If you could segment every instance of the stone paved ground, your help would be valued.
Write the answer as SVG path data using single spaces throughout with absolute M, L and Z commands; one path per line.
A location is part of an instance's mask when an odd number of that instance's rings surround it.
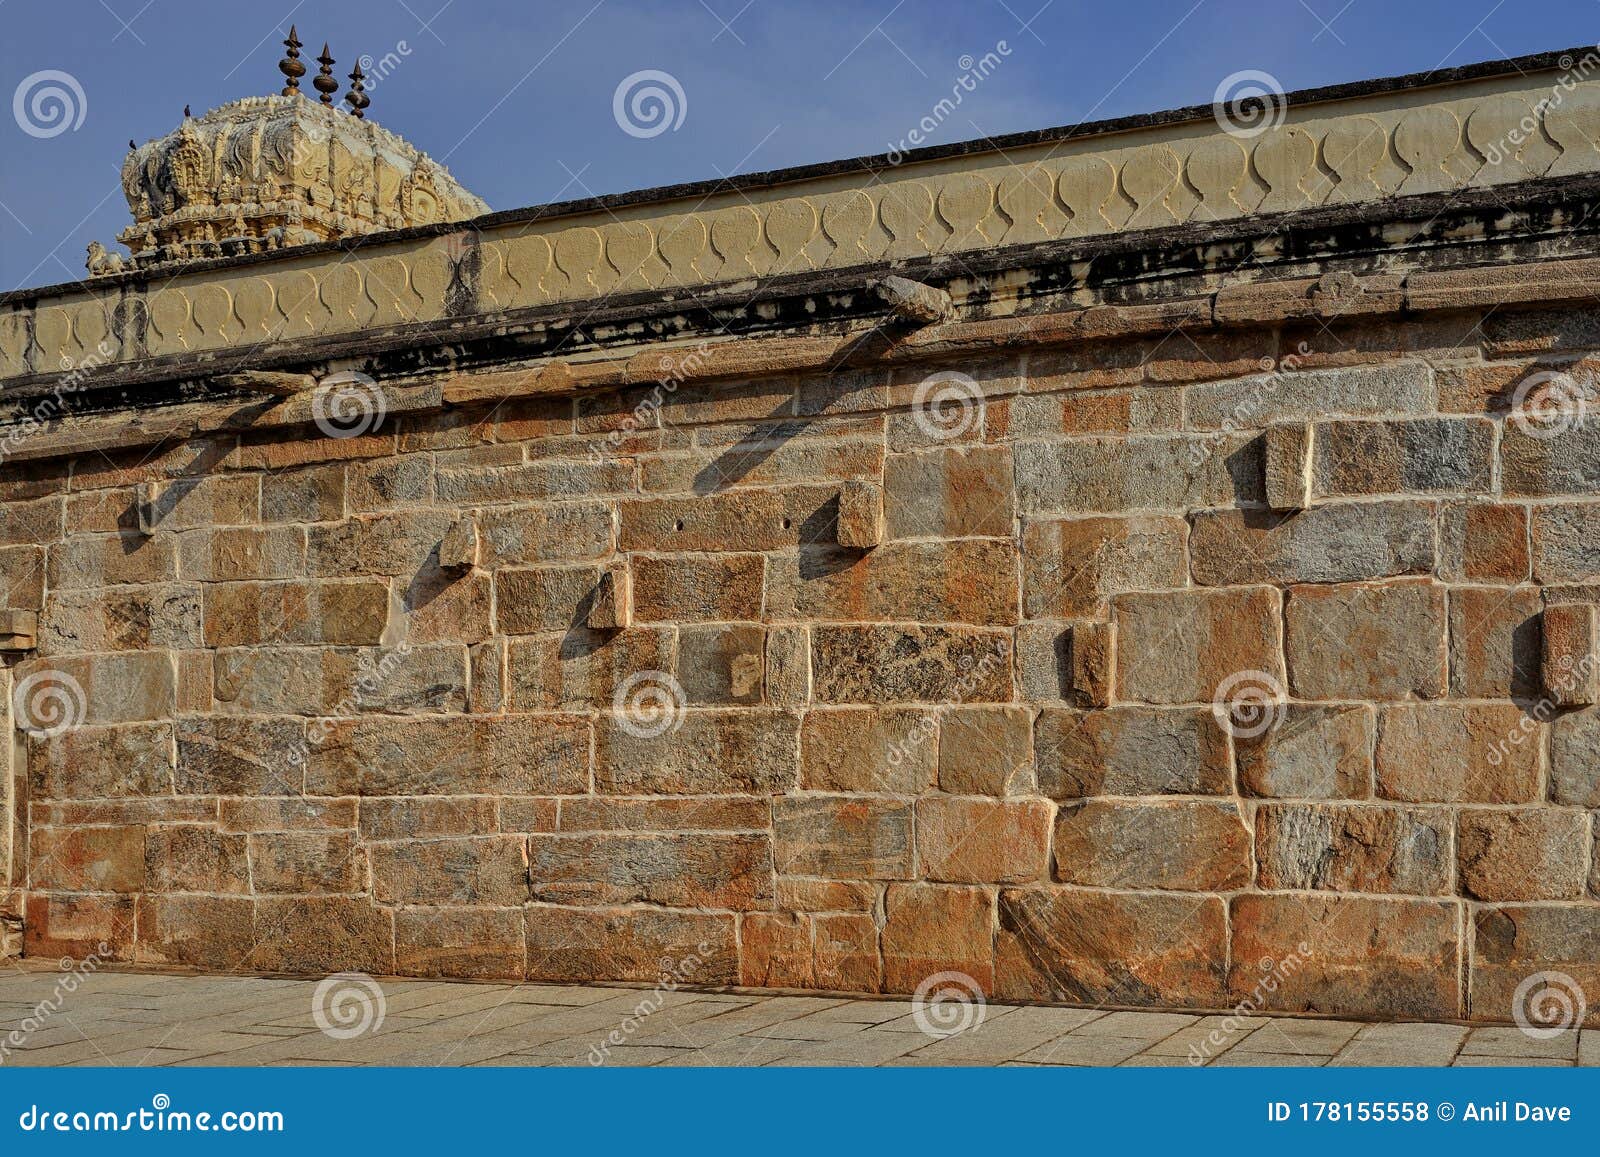
M 382 1023 L 352 1038 L 335 1039 L 313 1020 L 316 981 L 99 972 L 89 976 L 47 1016 L 38 1007 L 58 996 L 65 973 L 14 964 L 0 973 L 0 1057 L 8 1064 L 52 1066 L 277 1065 L 590 1065 L 611 1033 L 626 1043 L 610 1046 L 604 1063 L 616 1065 L 1085 1065 L 1174 1066 L 1190 1064 L 1191 1049 L 1219 1030 L 1209 1063 L 1220 1065 L 1600 1065 L 1600 1030 L 1568 1031 L 1550 1040 L 1536 1040 L 1515 1028 L 1473 1028 L 1443 1023 L 1367 1024 L 1348 1021 L 1256 1017 L 1229 1033 L 1223 1016 L 989 1005 L 979 1025 L 940 1040 L 920 1029 L 910 1001 L 751 993 L 654 992 L 635 988 L 384 980 Z M 362 1009 L 351 986 L 345 1000 L 323 1001 L 330 1027 L 359 1026 Z M 660 1008 L 630 1021 L 643 1001 Z

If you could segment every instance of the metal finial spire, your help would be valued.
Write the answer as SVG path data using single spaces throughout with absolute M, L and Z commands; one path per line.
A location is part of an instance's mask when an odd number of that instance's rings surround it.
M 365 110 L 370 104 L 370 98 L 366 95 L 364 87 L 364 75 L 358 58 L 354 69 L 349 75 L 351 86 L 345 97 L 345 101 L 351 106 L 350 112 L 358 119 L 363 119 Z
M 295 26 L 291 25 L 288 37 L 283 43 L 287 50 L 285 57 L 279 63 L 278 67 L 288 81 L 280 94 L 285 96 L 298 95 L 299 78 L 306 73 L 306 66 L 299 61 L 301 43 L 298 38 Z
M 186 104 L 183 110 L 183 114 L 184 118 L 191 118 L 192 116 L 190 105 Z
M 332 67 L 335 62 L 329 51 L 329 47 L 326 42 L 318 59 L 320 66 L 319 75 L 311 82 L 320 94 L 321 104 L 332 107 L 333 97 L 339 86 L 332 73 Z

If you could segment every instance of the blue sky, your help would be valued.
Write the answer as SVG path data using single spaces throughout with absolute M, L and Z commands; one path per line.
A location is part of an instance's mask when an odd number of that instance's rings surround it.
M 0 289 L 76 279 L 89 240 L 109 241 L 130 219 L 117 180 L 129 138 L 144 140 L 174 128 L 186 103 L 198 114 L 230 99 L 278 90 L 280 42 L 293 21 L 311 58 L 328 39 L 341 81 L 359 54 L 390 61 L 372 94 L 371 117 L 433 155 L 496 209 L 886 151 L 950 92 L 966 57 L 981 58 L 1005 41 L 1004 61 L 928 139 L 941 143 L 1210 101 L 1222 77 L 1247 68 L 1263 70 L 1291 89 L 1448 66 L 1600 41 L 1600 0 L 1209 0 L 721 0 L 522 2 L 510 0 L 0 0 L 0 98 L 43 69 L 70 73 L 83 92 L 82 122 L 51 137 L 30 136 L 11 116 L 0 116 Z M 671 74 L 683 92 L 681 125 L 651 137 L 625 133 L 613 116 L 613 97 L 623 78 L 647 69 Z

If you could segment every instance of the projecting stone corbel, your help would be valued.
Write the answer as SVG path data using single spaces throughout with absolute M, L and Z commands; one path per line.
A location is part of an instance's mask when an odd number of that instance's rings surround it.
M 1267 504 L 1273 511 L 1296 511 L 1308 508 L 1312 503 L 1312 474 L 1314 427 L 1309 423 L 1275 425 L 1266 430 L 1264 441 L 1264 487 Z
M 311 374 L 269 371 L 241 371 L 212 376 L 211 382 L 225 389 L 264 394 L 277 397 L 287 397 L 308 391 L 316 385 L 316 380 Z
M 887 303 L 895 316 L 905 322 L 920 326 L 932 324 L 947 318 L 953 312 L 953 301 L 947 292 L 907 278 L 890 275 L 876 282 L 873 287 L 879 297 Z
M 469 573 L 477 568 L 481 547 L 479 530 L 475 517 L 467 516 L 458 519 L 447 528 L 438 548 L 440 569 Z
M 856 549 L 870 549 L 880 544 L 884 534 L 883 491 L 879 483 L 862 480 L 847 480 L 841 487 L 839 501 L 837 539 L 839 545 Z
M 1548 698 L 1558 706 L 1578 706 L 1600 702 L 1600 672 L 1596 654 L 1597 632 L 1597 612 L 1594 605 L 1585 603 L 1548 605 L 1543 611 L 1541 625 L 1542 636 L 1541 675 Z
M 0 653 L 18 653 L 34 650 L 37 645 L 37 613 L 31 610 L 5 609 L 0 611 Z
M 590 629 L 605 630 L 626 628 L 631 625 L 632 607 L 631 572 L 625 562 L 611 564 L 606 567 L 594 590 L 588 606 L 585 622 Z

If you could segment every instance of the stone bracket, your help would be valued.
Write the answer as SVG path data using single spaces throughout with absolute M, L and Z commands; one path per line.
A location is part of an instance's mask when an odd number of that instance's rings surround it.
M 316 379 L 311 374 L 271 371 L 242 371 L 213 376 L 211 380 L 213 384 L 224 389 L 266 394 L 277 397 L 286 397 L 305 392 L 315 387 Z
M 478 565 L 481 550 L 480 535 L 476 518 L 470 515 L 458 519 L 448 527 L 439 545 L 439 565 L 441 569 L 471 573 Z
M 1573 603 L 1546 606 L 1541 617 L 1542 636 L 1541 669 L 1542 681 L 1549 699 L 1558 706 L 1581 706 L 1600 702 L 1600 664 L 1597 660 L 1597 609 L 1593 604 Z
M 631 571 L 625 561 L 607 565 L 588 601 L 585 623 L 590 629 L 607 630 L 627 628 L 632 622 L 632 602 Z
M 37 645 L 37 613 L 30 610 L 0 609 L 0 652 L 19 653 L 34 650 Z
M 870 549 L 880 544 L 884 536 L 883 490 L 877 482 L 862 480 L 846 480 L 840 488 L 837 534 L 838 545 L 856 549 Z
M 1068 679 L 1072 696 L 1084 705 L 1092 707 L 1107 707 L 1113 702 L 1116 661 L 1116 627 L 1114 622 L 1079 622 L 1071 626 L 1069 644 Z
M 1267 504 L 1272 510 L 1289 512 L 1307 509 L 1312 505 L 1312 467 L 1314 451 L 1314 427 L 1310 422 L 1270 426 L 1265 432 L 1264 451 L 1264 487 Z
M 953 303 L 949 292 L 900 276 L 887 276 L 876 282 L 873 287 L 878 296 L 889 305 L 894 316 L 902 321 L 919 326 L 929 325 L 947 319 L 953 313 Z

